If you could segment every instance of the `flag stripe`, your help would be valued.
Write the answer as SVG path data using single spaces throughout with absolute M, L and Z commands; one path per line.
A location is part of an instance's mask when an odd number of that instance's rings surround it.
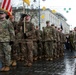
M 2 5 L 2 7 L 3 9 L 6 3 L 6 0 L 3 0 Z
M 5 4 L 4 8 L 6 11 L 7 3 L 8 5 L 8 0 L 7 0 Z
M 12 15 L 12 11 L 11 0 L 2 0 L 1 9 L 5 10 L 6 11 L 11 15 Z
M 6 10 L 8 10 L 8 8 L 10 5 L 10 0 L 8 0 L 8 3 L 6 7 Z

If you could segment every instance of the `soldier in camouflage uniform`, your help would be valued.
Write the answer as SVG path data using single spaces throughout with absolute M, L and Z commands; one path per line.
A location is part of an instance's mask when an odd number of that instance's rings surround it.
M 9 20 L 8 22 L 5 18 L 6 14 L 2 11 L 2 13 L 0 10 L 0 43 L 1 49 L 0 47 L 0 52 L 3 52 L 4 58 L 4 60 L 2 60 L 3 66 L 0 71 L 9 71 L 10 69 L 10 67 L 9 67 L 11 64 L 11 44 L 13 44 L 14 39 L 13 39 L 15 35 L 13 26 L 11 24 Z M 1 59 L 3 59 L 2 57 Z
M 12 56 L 12 66 L 16 66 L 17 53 L 16 44 L 15 45 L 16 41 L 15 40 L 14 44 L 11 45 L 12 49 L 11 58 Z M 17 24 L 18 23 L 14 20 L 15 18 L 14 19 L 14 14 L 10 15 L 12 16 L 7 15 L 6 17 L 8 17 L 7 20 L 8 18 L 8 22 L 9 20 L 14 29 L 15 33 L 16 36 Z
M 74 29 L 73 35 L 74 33 L 74 37 L 73 41 L 74 45 L 74 49 L 76 50 L 76 26 Z
M 53 40 L 54 38 L 53 43 L 53 58 L 56 58 L 57 56 L 57 32 L 55 28 L 55 25 L 53 24 L 51 24 L 51 26 L 53 29 Z
M 60 54 L 60 45 L 61 47 L 60 42 L 60 28 L 58 28 L 57 33 L 57 55 L 59 58 Z
M 38 29 L 40 28 L 37 26 L 36 27 L 36 34 L 37 44 L 37 48 L 38 52 L 37 50 L 38 54 L 38 58 L 41 59 L 42 57 L 42 47 L 43 49 L 42 42 L 42 31 Z
M 73 31 L 70 31 L 69 36 L 69 37 L 70 47 L 69 45 L 71 52 L 74 48 L 73 41 L 74 38 Z
M 27 16 L 23 18 L 25 18 L 25 24 L 24 26 L 24 22 L 21 24 L 24 36 L 25 45 L 21 45 L 23 46 L 22 49 L 21 49 L 24 56 L 25 64 L 25 66 L 32 66 L 33 60 L 33 50 L 34 48 L 32 36 L 33 32 L 33 27 L 32 29 L 33 25 L 30 21 L 31 18 L 30 15 L 25 15 Z
M 60 56 L 63 56 L 64 54 L 64 42 L 65 42 L 64 38 L 64 34 L 62 32 L 62 28 L 60 31 L 60 46 L 61 44 L 60 49 Z
M 51 29 L 54 29 L 50 26 L 50 22 L 48 21 L 46 21 L 46 27 L 44 28 L 43 35 L 45 42 L 45 47 L 44 45 L 46 52 L 46 58 L 47 56 L 46 60 L 53 60 L 53 30 Z
M 33 60 L 37 60 L 38 59 L 37 55 L 38 57 L 37 46 L 38 48 L 37 44 L 36 31 L 35 27 L 36 26 L 32 25 L 32 33 L 31 38 L 33 41 L 34 48 L 33 49 Z

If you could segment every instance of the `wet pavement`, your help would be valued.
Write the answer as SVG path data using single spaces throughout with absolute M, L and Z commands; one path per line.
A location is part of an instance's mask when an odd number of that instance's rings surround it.
M 76 75 L 76 59 L 71 57 L 76 55 L 76 52 L 75 51 L 71 52 L 69 51 L 65 51 L 65 53 L 64 57 L 62 57 L 53 61 L 51 61 L 39 60 L 34 62 L 32 67 L 25 67 L 23 66 L 23 62 L 18 62 L 18 63 L 17 67 L 16 67 L 10 68 L 12 69 L 8 72 L 0 72 L 0 75 Z

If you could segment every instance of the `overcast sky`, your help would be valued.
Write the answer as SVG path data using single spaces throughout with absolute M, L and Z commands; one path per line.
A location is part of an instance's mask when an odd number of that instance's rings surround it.
M 72 30 L 76 25 L 76 0 L 46 0 L 44 1 L 40 0 L 40 6 L 41 4 L 41 7 L 45 6 L 47 8 L 51 8 L 49 9 L 55 10 L 60 13 L 64 15 L 64 16 L 67 20 L 67 23 L 71 26 Z M 12 0 L 13 4 L 17 5 L 21 3 L 22 0 Z M 70 10 L 69 11 L 67 14 L 66 11 L 66 10 Z M 65 7 L 66 9 L 65 11 L 64 9 Z M 71 10 L 68 9 L 71 8 Z M 33 0 L 29 0 L 31 1 Z M 36 0 L 38 1 L 39 1 L 39 0 Z

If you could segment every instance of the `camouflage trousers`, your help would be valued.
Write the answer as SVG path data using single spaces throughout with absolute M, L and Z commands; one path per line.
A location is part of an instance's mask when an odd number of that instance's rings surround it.
M 62 43 L 61 42 L 60 51 L 61 56 L 63 56 L 64 52 L 64 44 Z
M 52 58 L 53 56 L 53 42 L 52 41 L 50 42 L 51 41 L 46 41 L 44 47 L 45 47 L 46 55 L 48 58 Z
M 11 64 L 11 45 L 10 47 L 9 43 L 1 43 L 0 46 L 0 54 L 1 62 L 2 62 L 4 66 L 10 66 Z
M 37 48 L 38 50 L 37 42 L 35 40 L 33 43 L 34 46 L 33 55 L 35 57 L 39 56 L 38 55 Z
M 58 58 L 60 55 L 60 51 L 61 47 L 60 42 L 57 42 L 57 54 Z
M 53 42 L 53 56 L 56 57 L 57 57 L 57 43 L 55 42 Z
M 74 43 L 74 48 L 76 51 L 76 40 Z
M 38 52 L 38 56 L 42 56 L 43 52 L 43 48 L 42 43 L 43 42 L 39 41 L 37 43 L 38 48 L 37 46 L 38 50 L 37 48 Z
M 16 43 L 16 42 L 12 45 L 12 49 L 11 54 L 12 60 L 17 60 L 20 56 L 20 48 L 21 50 L 20 46 L 21 48 L 20 43 Z
M 21 45 L 21 50 L 24 57 L 24 59 L 26 63 L 32 63 L 33 61 L 33 48 L 34 50 L 33 41 L 31 40 L 27 40 L 26 42 Z

